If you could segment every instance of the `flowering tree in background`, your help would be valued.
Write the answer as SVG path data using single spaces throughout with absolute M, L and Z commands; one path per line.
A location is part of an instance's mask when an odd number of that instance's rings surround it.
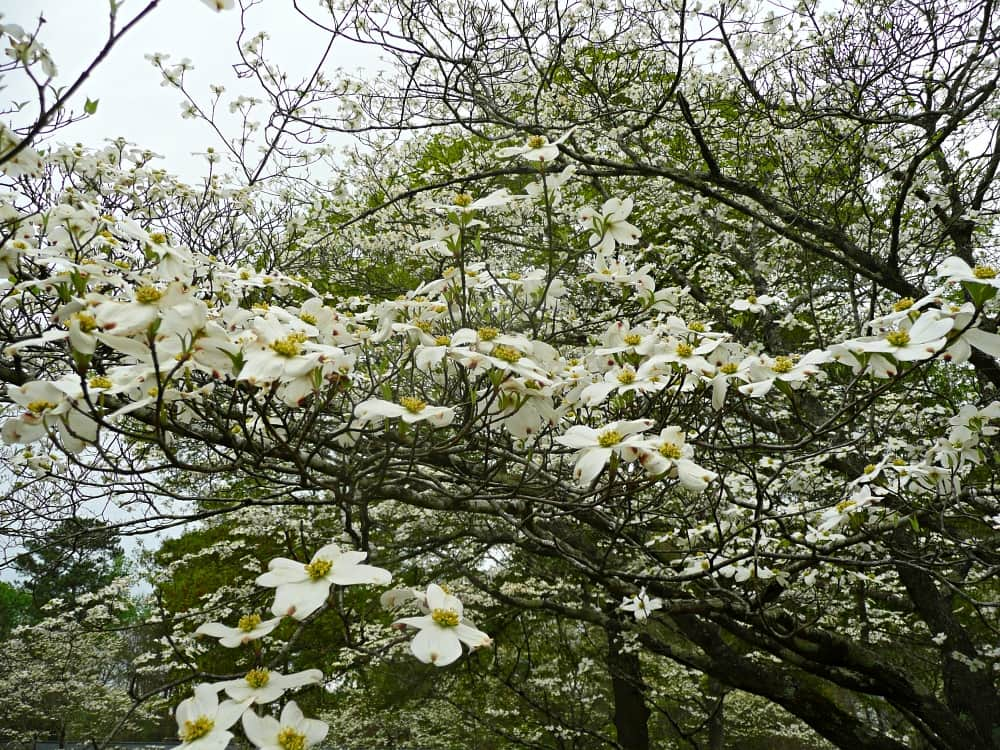
M 633 750 L 696 736 L 723 747 L 726 692 L 781 708 L 828 742 L 848 748 L 1000 747 L 997 647 L 999 340 L 997 328 L 996 176 L 1000 155 L 996 14 L 992 3 L 857 3 L 827 14 L 810 3 L 778 14 L 735 5 L 427 2 L 359 5 L 329 1 L 309 19 L 338 39 L 379 46 L 397 65 L 367 81 L 318 71 L 297 83 L 264 56 L 263 35 L 240 40 L 241 63 L 262 88 L 258 99 L 233 99 L 246 127 L 221 147 L 240 163 L 231 181 L 214 177 L 194 190 L 151 166 L 151 154 L 118 141 L 97 152 L 37 143 L 38 124 L 4 131 L 2 359 L 8 409 L 1 431 L 20 482 L 5 502 L 5 533 L 23 540 L 100 493 L 128 517 L 115 525 L 132 534 L 191 522 L 215 537 L 184 564 L 230 556 L 251 570 L 196 596 L 204 612 L 173 611 L 158 666 L 164 687 L 198 683 L 175 711 L 183 747 L 222 748 L 239 725 L 257 747 L 307 748 L 328 734 L 293 701 L 271 712 L 279 693 L 323 681 L 331 693 L 349 688 L 351 670 L 406 651 L 443 672 L 492 660 L 498 677 L 521 646 L 513 620 L 540 636 L 573 622 L 566 649 L 600 658 L 603 684 L 580 671 L 581 693 L 607 696 L 605 724 L 555 725 L 565 706 L 551 706 L 543 732 L 503 735 L 511 745 L 616 746 Z M 336 621 L 337 672 L 298 662 L 310 631 Z M 356 134 L 365 149 L 330 166 L 330 178 L 309 178 L 328 131 Z M 16 70 L 30 74 L 50 63 L 34 35 L 6 25 Z M 193 117 L 213 118 L 183 80 L 188 66 L 152 56 Z M 679 669 L 705 677 L 701 707 L 683 706 L 663 687 Z M 226 674 L 206 669 L 195 633 L 245 654 Z M 255 132 L 265 147 L 261 162 L 247 159 Z M 530 669 L 518 695 L 531 701 Z

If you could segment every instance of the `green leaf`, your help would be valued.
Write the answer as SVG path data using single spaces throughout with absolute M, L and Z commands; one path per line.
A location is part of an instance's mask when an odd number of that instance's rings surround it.
M 969 295 L 977 308 L 981 308 L 984 304 L 995 297 L 997 293 L 997 288 L 991 285 L 984 284 L 968 281 L 963 281 L 962 286 Z
M 96 113 L 98 107 L 99 99 L 91 100 L 88 97 L 84 105 L 84 112 L 88 115 L 92 115 Z

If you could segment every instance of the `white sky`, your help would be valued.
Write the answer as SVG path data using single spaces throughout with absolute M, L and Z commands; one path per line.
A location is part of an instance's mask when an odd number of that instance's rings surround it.
M 88 146 L 101 146 L 105 139 L 119 136 L 166 157 L 158 166 L 193 181 L 205 172 L 204 160 L 191 154 L 219 144 L 206 124 L 181 118 L 180 92 L 160 86 L 161 75 L 144 56 L 153 52 L 169 53 L 172 63 L 189 57 L 196 68 L 186 77 L 199 100 L 208 102 L 210 84 L 223 84 L 230 93 L 241 86 L 231 65 L 238 61 L 236 42 L 240 27 L 239 10 L 216 13 L 200 0 L 161 0 L 160 5 L 123 39 L 82 88 L 73 108 L 80 111 L 86 98 L 100 99 L 96 115 L 57 133 L 56 142 L 80 142 Z M 58 82 L 70 84 L 99 50 L 107 38 L 108 0 L 0 0 L 3 23 L 18 23 L 28 30 L 33 29 L 40 14 L 46 19 L 40 38 L 48 48 L 59 70 Z M 265 0 L 248 14 L 248 25 L 252 31 L 267 30 L 267 58 L 297 74 L 316 61 L 327 38 L 295 13 L 291 0 Z M 332 58 L 331 65 L 350 71 L 379 65 L 373 53 L 355 48 L 343 50 Z M 31 96 L 23 81 L 9 80 L 0 97 L 5 102 Z M 119 14 L 119 27 L 147 4 L 143 0 L 125 0 Z M 303 5 L 311 10 L 318 3 L 307 0 Z

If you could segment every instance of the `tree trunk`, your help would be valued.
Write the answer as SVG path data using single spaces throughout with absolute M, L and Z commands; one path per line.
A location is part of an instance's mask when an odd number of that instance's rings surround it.
M 614 622 L 606 627 L 608 643 L 607 665 L 612 684 L 614 701 L 614 721 L 619 745 L 624 750 L 649 750 L 648 721 L 651 714 L 644 700 L 645 685 L 642 679 L 641 668 L 638 654 L 633 651 L 623 651 L 623 640 L 621 632 Z

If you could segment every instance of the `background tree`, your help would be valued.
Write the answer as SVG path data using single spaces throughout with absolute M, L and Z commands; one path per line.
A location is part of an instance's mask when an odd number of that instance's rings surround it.
M 117 534 L 109 524 L 99 519 L 81 518 L 63 520 L 42 539 L 29 542 L 26 550 L 14 560 L 13 566 L 24 578 L 24 587 L 31 595 L 36 619 L 51 600 L 58 599 L 66 606 L 73 606 L 81 595 L 95 593 L 123 574 L 124 554 Z

